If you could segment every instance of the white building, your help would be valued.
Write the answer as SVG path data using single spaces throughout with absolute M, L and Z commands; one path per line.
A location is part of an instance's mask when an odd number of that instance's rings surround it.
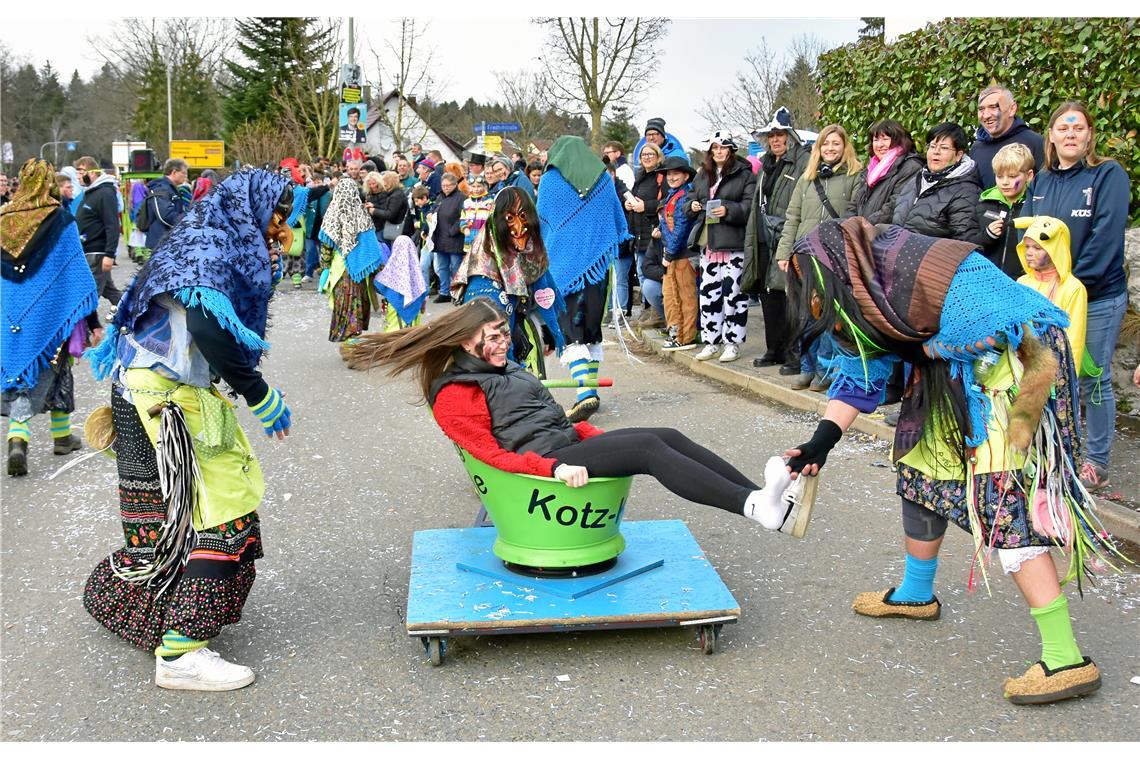
M 401 128 L 405 144 L 397 147 L 392 131 L 380 118 L 380 110 L 374 106 L 369 108 L 366 129 L 365 152 L 371 155 L 389 156 L 398 149 L 407 151 L 413 143 L 420 143 L 425 153 L 431 150 L 438 150 L 443 155 L 445 162 L 456 162 L 462 159 L 463 147 L 459 142 L 431 128 L 422 117 L 413 104 L 405 99 L 401 114 Z M 400 107 L 400 100 L 397 91 L 393 90 L 384 97 L 381 106 L 387 113 L 389 122 L 395 123 Z

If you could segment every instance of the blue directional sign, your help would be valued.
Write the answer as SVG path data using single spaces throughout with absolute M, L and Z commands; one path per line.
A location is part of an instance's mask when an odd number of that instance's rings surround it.
M 67 150 L 70 151 L 75 151 L 76 149 L 76 143 L 74 142 L 68 142 L 67 145 Z
M 521 127 L 518 123 L 512 122 L 482 122 L 482 123 L 474 125 L 473 130 L 477 134 L 483 132 L 496 133 L 517 132 L 521 131 Z

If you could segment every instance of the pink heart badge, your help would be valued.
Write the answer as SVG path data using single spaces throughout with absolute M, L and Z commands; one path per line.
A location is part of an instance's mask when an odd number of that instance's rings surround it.
M 555 291 L 551 288 L 544 288 L 535 291 L 534 298 L 537 304 L 544 309 L 548 309 L 555 303 Z

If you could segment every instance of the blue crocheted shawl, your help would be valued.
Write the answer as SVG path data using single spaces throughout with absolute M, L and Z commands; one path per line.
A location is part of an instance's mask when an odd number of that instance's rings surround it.
M 114 328 L 97 348 L 86 352 L 97 380 L 105 378 L 113 367 L 119 333 L 132 331 L 155 297 L 167 292 L 188 307 L 202 305 L 236 340 L 249 363 L 256 366 L 268 344 L 265 339 L 269 302 L 274 292 L 268 248 L 265 237 L 275 207 L 291 181 L 282 175 L 258 169 L 248 169 L 232 174 L 188 210 L 153 253 L 121 298 L 113 324 Z
M 0 297 L 3 315 L 0 369 L 3 391 L 35 388 L 39 376 L 77 324 L 96 309 L 98 300 L 96 285 L 86 261 L 75 222 L 67 210 L 60 207 L 40 224 L 49 233 L 29 243 L 14 264 L 14 268 L 25 267 L 21 272 L 10 272 L 6 262 Z
M 557 167 L 548 166 L 540 182 L 537 206 L 544 242 L 550 262 L 550 271 L 561 295 L 565 296 L 604 279 L 610 266 L 617 257 L 620 244 L 630 238 L 624 211 L 613 182 L 598 159 L 598 176 L 587 193 L 581 194 L 563 176 Z

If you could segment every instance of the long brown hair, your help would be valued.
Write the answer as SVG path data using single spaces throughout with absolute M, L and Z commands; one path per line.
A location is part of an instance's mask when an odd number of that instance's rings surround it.
M 843 141 L 843 151 L 840 159 L 836 166 L 844 166 L 846 175 L 851 176 L 859 173 L 863 165 L 856 156 L 854 147 L 844 128 L 837 124 L 830 124 L 822 129 L 813 145 L 808 163 L 803 177 L 809 181 L 813 181 L 817 178 L 821 161 L 821 147 L 824 140 L 832 134 L 837 134 Z
M 1065 101 L 1052 114 L 1048 122 L 1047 133 L 1045 137 L 1045 150 L 1046 154 L 1045 169 L 1052 169 L 1059 166 L 1059 158 L 1050 136 L 1051 131 L 1058 118 L 1065 113 L 1071 111 L 1083 114 L 1089 127 L 1089 144 L 1084 160 L 1086 165 L 1092 167 L 1103 163 L 1106 159 L 1097 155 L 1096 150 L 1096 131 L 1094 119 L 1084 104 L 1077 101 Z
M 424 400 L 429 399 L 432 385 L 451 365 L 453 352 L 486 324 L 505 320 L 506 316 L 488 298 L 478 297 L 425 324 L 405 328 L 394 332 L 368 334 L 353 344 L 342 344 L 340 351 L 349 369 L 364 370 L 382 365 L 389 376 L 394 377 L 409 371 L 414 372 Z

